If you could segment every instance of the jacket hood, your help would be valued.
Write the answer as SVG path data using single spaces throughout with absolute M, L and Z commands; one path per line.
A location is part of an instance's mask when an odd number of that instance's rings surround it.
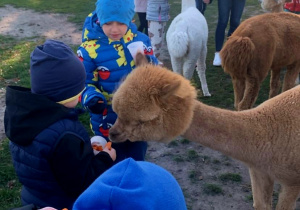
M 25 146 L 31 143 L 36 136 L 38 134 L 43 130 L 48 127 L 55 122 L 61 119 L 65 118 L 70 117 L 70 111 L 72 110 L 50 100 L 46 96 L 31 93 L 31 89 L 27 88 L 15 86 L 8 86 L 6 89 L 6 106 L 4 118 L 5 132 L 7 137 L 13 142 L 17 144 Z

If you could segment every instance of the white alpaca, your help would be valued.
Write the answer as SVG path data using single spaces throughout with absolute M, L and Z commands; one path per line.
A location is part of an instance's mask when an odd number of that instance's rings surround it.
M 205 18 L 199 11 L 195 6 L 195 0 L 182 0 L 182 10 L 180 14 L 176 16 L 170 25 L 166 35 L 166 39 L 169 53 L 170 55 L 172 66 L 173 71 L 182 75 L 186 78 L 190 80 L 193 75 L 196 62 L 197 64 L 197 69 L 198 75 L 200 79 L 202 91 L 204 96 L 211 96 L 208 89 L 207 84 L 205 72 L 206 68 L 207 41 L 208 37 L 208 28 L 207 23 Z

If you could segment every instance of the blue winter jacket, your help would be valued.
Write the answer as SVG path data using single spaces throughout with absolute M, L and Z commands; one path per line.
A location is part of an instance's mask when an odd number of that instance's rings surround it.
M 87 76 L 86 83 L 86 87 L 81 96 L 81 102 L 84 108 L 88 110 L 87 103 L 95 97 L 98 97 L 103 100 L 106 105 L 106 107 L 102 114 L 95 114 L 90 112 L 91 118 L 91 126 L 94 133 L 103 137 L 108 140 L 108 133 L 110 128 L 115 122 L 117 116 L 113 111 L 111 105 L 113 94 L 120 84 L 123 79 L 135 68 L 135 63 L 127 47 L 131 43 L 138 41 L 143 41 L 144 54 L 151 58 L 154 64 L 157 64 L 157 60 L 154 55 L 149 37 L 138 31 L 136 26 L 131 23 L 128 28 L 128 30 L 122 39 L 118 41 L 110 40 L 104 33 L 99 24 L 97 16 L 95 12 L 89 14 L 85 21 L 82 34 L 82 43 L 77 52 L 78 56 L 82 60 L 85 67 Z
M 78 111 L 75 109 L 70 109 L 63 106 L 50 100 L 44 96 L 31 93 L 30 89 L 14 86 L 8 86 L 6 93 L 6 107 L 4 120 L 5 132 L 10 141 L 10 148 L 14 167 L 19 180 L 23 185 L 21 194 L 22 204 L 34 204 L 40 208 L 50 206 L 59 209 L 65 208 L 72 209 L 73 203 L 80 194 L 102 173 L 112 166 L 113 162 L 108 153 L 101 152 L 95 156 L 92 149 L 89 136 L 82 124 L 78 120 Z

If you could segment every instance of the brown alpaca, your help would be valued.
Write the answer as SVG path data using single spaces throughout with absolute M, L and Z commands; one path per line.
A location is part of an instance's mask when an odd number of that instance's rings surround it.
M 300 16 L 290 13 L 283 12 L 281 13 L 271 13 L 254 16 L 244 21 L 240 25 L 226 42 L 223 47 L 220 53 L 223 68 L 226 73 L 230 74 L 233 83 L 235 103 L 236 110 L 243 110 L 251 108 L 254 104 L 257 98 L 261 84 L 271 69 L 270 89 L 269 98 L 273 97 L 278 94 L 280 87 L 280 72 L 284 66 L 287 68 L 283 84 L 282 91 L 285 91 L 293 87 L 296 79 L 300 71 Z
M 125 80 L 115 94 L 112 102 L 114 111 L 118 114 L 118 119 L 110 131 L 110 139 L 114 142 L 121 142 L 127 139 L 134 141 L 143 140 L 147 141 L 168 142 L 180 135 L 185 138 L 210 148 L 221 152 L 245 163 L 249 168 L 251 179 L 255 209 L 271 210 L 274 181 L 280 182 L 282 188 L 276 209 L 293 209 L 296 200 L 300 191 L 300 90 L 300 86 L 296 87 L 277 96 L 250 110 L 238 111 L 232 111 L 205 105 L 197 100 L 195 90 L 188 80 L 179 75 L 159 66 L 145 65 L 136 68 Z

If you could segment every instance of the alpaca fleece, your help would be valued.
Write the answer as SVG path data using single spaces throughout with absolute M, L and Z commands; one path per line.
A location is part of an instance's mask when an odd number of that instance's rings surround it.
M 286 71 L 281 91 L 285 91 L 293 87 L 300 71 L 300 16 L 290 13 L 282 12 L 280 13 L 271 13 L 254 16 L 244 21 L 240 25 L 230 37 L 225 44 L 220 52 L 220 56 L 222 61 L 222 66 L 225 72 L 231 75 L 234 90 L 235 106 L 237 110 L 242 110 L 251 108 L 254 104 L 257 98 L 261 84 L 268 75 L 269 71 L 271 71 L 269 98 L 271 98 L 278 94 L 281 86 L 280 77 L 280 73 L 286 66 Z
M 112 102 L 114 111 L 118 114 L 118 119 L 110 131 L 110 139 L 114 142 L 121 142 L 127 139 L 134 141 L 141 140 L 163 142 L 168 142 L 180 135 L 185 138 L 225 154 L 243 162 L 249 167 L 255 209 L 272 210 L 272 200 L 273 186 L 275 181 L 281 184 L 281 191 L 276 209 L 292 210 L 300 191 L 300 108 L 300 86 L 291 89 L 273 98 L 266 101 L 257 107 L 249 110 L 239 111 L 227 110 L 206 105 L 196 99 L 195 89 L 187 79 L 162 67 L 144 64 L 140 61 L 140 66 L 133 71 L 125 80 L 115 94 Z

